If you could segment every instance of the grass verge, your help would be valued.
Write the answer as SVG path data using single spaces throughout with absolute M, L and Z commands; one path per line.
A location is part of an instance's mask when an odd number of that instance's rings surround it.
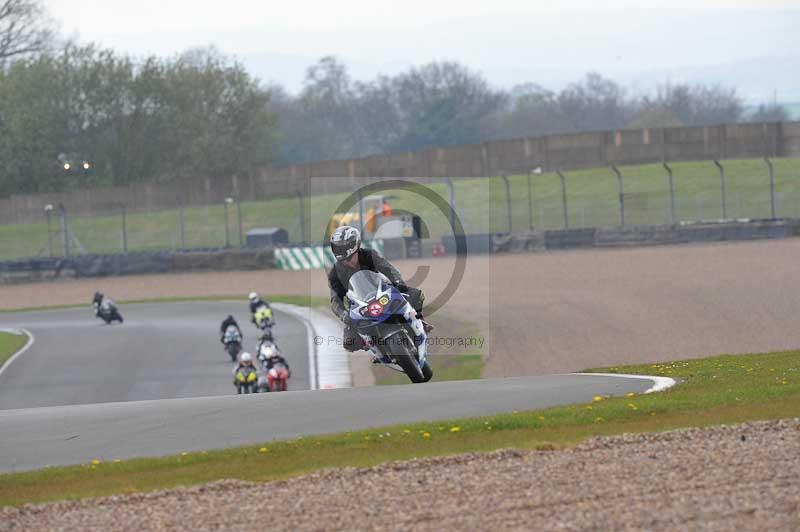
M 369 466 L 388 461 L 511 447 L 548 450 L 577 443 L 593 436 L 654 431 L 800 416 L 800 351 L 717 357 L 660 364 L 607 368 L 604 372 L 633 373 L 668 376 L 680 380 L 681 384 L 663 393 L 612 398 L 598 397 L 591 403 L 485 417 L 403 425 L 224 450 L 185 454 L 162 458 L 88 464 L 0 475 L 0 506 L 148 491 L 182 485 L 196 484 L 227 478 L 260 481 L 283 479 L 330 467 Z
M 118 305 L 132 304 L 155 303 L 173 303 L 201 301 L 243 301 L 242 294 L 236 295 L 198 296 L 173 297 L 149 298 L 117 301 Z M 271 303 L 282 303 L 313 307 L 324 306 L 329 303 L 328 299 L 322 297 L 312 296 L 286 295 L 270 295 L 267 300 Z M 91 302 L 84 304 L 73 304 L 27 307 L 7 309 L 0 309 L 0 313 L 10 313 L 36 311 L 61 310 L 74 308 L 91 307 Z
M 0 367 L 15 353 L 25 345 L 27 341 L 27 337 L 24 335 L 20 335 L 4 332 L 0 332 Z
M 435 381 L 480 379 L 485 364 L 484 357 L 484 338 L 477 323 L 459 318 L 445 312 L 437 312 L 432 319 L 435 328 L 429 335 L 428 361 L 433 371 Z M 376 384 L 385 385 L 408 384 L 409 380 L 406 375 L 378 365 L 372 367 Z

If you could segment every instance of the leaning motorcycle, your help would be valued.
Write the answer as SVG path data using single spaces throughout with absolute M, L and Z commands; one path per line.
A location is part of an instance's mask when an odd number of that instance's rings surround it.
M 104 298 L 102 303 L 93 302 L 93 307 L 95 316 L 103 320 L 107 325 L 114 321 L 118 321 L 119 323 L 123 323 L 123 319 L 115 303 L 110 298 Z
M 243 366 L 236 369 L 234 376 L 234 383 L 237 389 L 237 394 L 243 394 L 257 393 L 257 384 L 258 376 L 255 367 L 251 366 Z
M 253 318 L 255 325 L 260 329 L 271 335 L 271 329 L 273 325 L 273 319 L 272 310 L 265 305 L 260 305 L 254 313 Z
M 223 341 L 226 350 L 230 357 L 232 362 L 236 362 L 238 356 L 242 348 L 242 336 L 237 327 L 232 325 L 228 326 L 224 334 Z
M 394 287 L 385 275 L 369 270 L 361 270 L 351 276 L 347 296 L 350 303 L 349 316 L 355 329 L 383 365 L 405 373 L 413 383 L 421 383 L 429 381 L 432 377 L 433 373 L 426 359 L 427 337 L 422 322 L 404 294 Z

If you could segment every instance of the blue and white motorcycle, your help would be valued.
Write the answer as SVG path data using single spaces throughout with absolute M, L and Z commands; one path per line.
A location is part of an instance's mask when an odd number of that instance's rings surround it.
M 422 321 L 417 316 L 416 312 L 403 293 L 396 289 L 385 275 L 369 270 L 361 270 L 351 276 L 347 296 L 350 306 L 349 314 L 353 325 L 380 363 L 392 369 L 404 372 L 413 383 L 428 382 L 432 377 L 433 373 L 426 359 L 427 338 Z

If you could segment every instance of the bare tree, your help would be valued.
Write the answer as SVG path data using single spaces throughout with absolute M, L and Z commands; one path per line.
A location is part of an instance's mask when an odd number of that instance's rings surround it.
M 0 0 L 0 69 L 4 69 L 10 60 L 16 57 L 20 57 L 41 51 L 47 47 L 53 36 L 52 23 L 46 12 L 42 0 Z

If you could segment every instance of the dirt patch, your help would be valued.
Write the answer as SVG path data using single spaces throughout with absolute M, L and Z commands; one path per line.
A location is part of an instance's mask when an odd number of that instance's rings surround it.
M 795 292 L 800 283 L 800 238 L 773 241 L 606 250 L 586 250 L 518 255 L 470 256 L 462 282 L 442 310 L 466 320 L 479 322 L 488 357 L 485 376 L 507 376 L 575 371 L 583 368 L 723 354 L 800 348 L 800 299 Z M 258 271 L 122 277 L 0 287 L 0 308 L 89 302 L 94 289 L 104 290 L 117 299 L 139 299 L 147 297 L 241 294 L 243 300 L 251 289 L 266 294 L 328 295 L 323 272 Z M 431 303 L 446 285 L 453 270 L 453 259 L 433 259 L 425 261 L 399 261 L 397 265 L 407 278 L 422 279 L 417 268 L 431 266 L 421 285 Z
M 287 481 L 262 484 L 226 481 L 200 487 L 85 501 L 0 509 L 0 531 L 11 530 L 234 530 L 272 529 L 313 530 L 693 530 L 757 530 L 794 531 L 800 529 L 800 419 L 595 439 L 575 448 L 561 451 L 503 451 L 391 463 L 371 468 L 331 470 Z

